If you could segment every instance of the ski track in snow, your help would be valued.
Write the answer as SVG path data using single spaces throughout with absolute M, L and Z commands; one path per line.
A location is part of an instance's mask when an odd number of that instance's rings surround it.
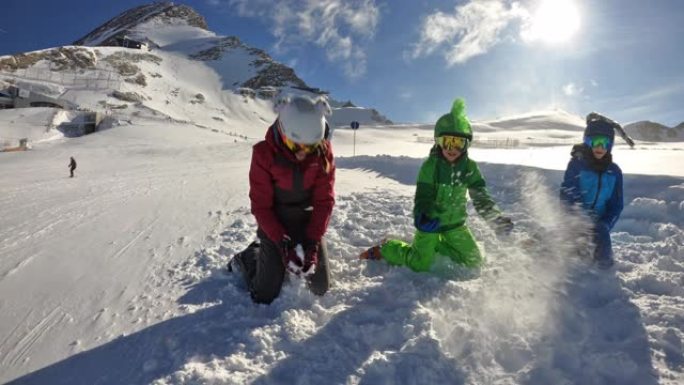
M 6 340 L 0 345 L 3 349 L 8 345 L 11 347 L 3 357 L 1 362 L 3 366 L 8 365 L 15 366 L 23 362 L 27 358 L 27 354 L 35 343 L 41 339 L 45 338 L 56 325 L 68 319 L 68 314 L 58 306 L 51 310 L 48 314 L 41 318 L 39 322 L 25 333 L 20 340 L 13 344 Z M 24 321 L 29 319 L 33 312 L 32 310 L 25 318 Z

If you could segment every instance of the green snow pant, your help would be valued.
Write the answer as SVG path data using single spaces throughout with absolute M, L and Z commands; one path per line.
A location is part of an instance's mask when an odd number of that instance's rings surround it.
M 422 232 L 417 230 L 412 244 L 408 244 L 400 240 L 390 240 L 381 247 L 382 258 L 392 265 L 401 265 L 409 267 L 412 271 L 421 272 L 430 270 L 438 254 L 449 257 L 453 262 L 472 268 L 482 266 L 483 258 L 472 233 L 467 226 L 462 226 L 445 232 L 433 233 Z

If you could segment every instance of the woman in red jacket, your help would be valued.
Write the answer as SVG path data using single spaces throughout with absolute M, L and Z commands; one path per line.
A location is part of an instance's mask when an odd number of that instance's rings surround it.
M 325 118 L 331 111 L 327 101 L 321 97 L 296 96 L 282 100 L 277 107 L 279 114 L 275 122 L 268 128 L 265 139 L 254 146 L 249 176 L 251 209 L 258 226 L 257 235 L 259 240 L 234 257 L 229 268 L 241 271 L 245 279 L 253 300 L 258 303 L 271 303 L 279 294 L 287 271 L 307 279 L 310 290 L 318 296 L 327 293 L 330 279 L 326 246 L 323 237 L 330 219 L 334 202 L 334 190 L 335 168 L 332 149 L 328 136 L 329 129 Z

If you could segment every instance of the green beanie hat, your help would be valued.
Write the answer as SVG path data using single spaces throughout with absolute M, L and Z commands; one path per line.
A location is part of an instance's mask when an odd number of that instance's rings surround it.
M 435 138 L 445 135 L 452 135 L 466 138 L 470 141 L 473 137 L 472 132 L 471 125 L 465 114 L 465 101 L 461 98 L 457 98 L 453 103 L 451 110 L 451 112 L 440 117 L 435 124 L 434 133 Z

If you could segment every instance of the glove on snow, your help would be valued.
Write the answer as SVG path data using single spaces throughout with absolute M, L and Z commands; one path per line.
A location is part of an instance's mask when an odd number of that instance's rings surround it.
M 508 236 L 513 231 L 514 225 L 511 219 L 505 216 L 498 216 L 494 221 L 494 229 L 497 236 Z
M 440 223 L 439 219 L 433 219 L 429 217 L 423 213 L 421 213 L 415 217 L 414 224 L 417 229 L 421 231 L 431 233 L 436 231 L 440 227 Z

